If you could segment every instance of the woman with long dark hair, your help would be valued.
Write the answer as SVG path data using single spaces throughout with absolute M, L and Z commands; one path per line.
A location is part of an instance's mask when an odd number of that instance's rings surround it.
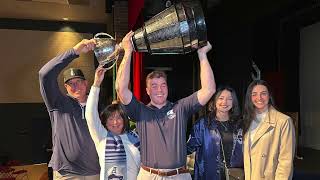
M 196 122 L 192 128 L 190 137 L 187 144 L 187 149 L 188 155 L 196 151 L 194 179 L 197 180 L 225 180 L 225 164 L 228 168 L 233 167 L 243 167 L 242 134 L 240 115 L 240 111 L 236 94 L 233 88 L 226 86 L 218 88 L 218 89 L 208 104 L 208 108 L 209 114 Z
M 295 145 L 295 137 L 294 126 L 290 117 L 280 112 L 275 109 L 270 87 L 264 80 L 254 80 L 248 87 L 246 94 L 243 118 L 244 116 L 244 124 L 243 128 L 244 132 L 244 158 L 245 180 L 259 180 L 261 179 L 276 180 L 292 179 L 293 169 L 293 164 Z

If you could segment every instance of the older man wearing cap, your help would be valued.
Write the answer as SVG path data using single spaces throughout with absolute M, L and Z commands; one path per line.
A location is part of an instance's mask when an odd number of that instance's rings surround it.
M 79 57 L 80 53 L 86 53 L 94 49 L 95 43 L 95 39 L 90 40 L 84 39 L 72 48 L 54 58 L 44 65 L 39 72 L 40 90 L 50 116 L 52 130 L 53 152 L 49 166 L 53 168 L 53 179 L 95 180 L 99 180 L 100 165 L 99 167 L 98 157 L 93 140 L 91 138 L 85 118 L 85 107 L 87 99 L 87 93 L 88 83 L 84 75 L 80 69 L 70 68 L 63 72 L 64 80 L 64 85 L 67 91 L 67 96 L 60 91 L 57 80 L 59 73 L 69 64 L 75 59 Z

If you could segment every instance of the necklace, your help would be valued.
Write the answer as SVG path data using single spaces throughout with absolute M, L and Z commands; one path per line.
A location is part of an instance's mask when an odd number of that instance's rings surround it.
M 225 121 L 224 122 L 226 122 L 226 126 L 223 122 L 220 121 L 219 122 L 222 126 L 224 129 L 224 131 L 228 131 L 228 124 L 227 123 L 229 122 Z
M 221 116 L 219 119 L 216 115 L 215 119 L 216 117 L 216 121 L 218 121 L 221 126 L 222 127 L 224 131 L 228 131 L 229 130 L 228 126 L 229 128 L 229 122 L 228 121 L 229 117 Z

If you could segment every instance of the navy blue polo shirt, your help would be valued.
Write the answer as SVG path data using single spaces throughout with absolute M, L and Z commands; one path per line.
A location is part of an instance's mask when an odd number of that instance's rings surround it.
M 202 107 L 197 98 L 197 93 L 193 93 L 193 94 L 185 98 L 179 100 L 175 103 L 167 102 L 165 106 L 160 109 L 151 105 L 145 105 L 137 100 L 134 96 L 129 104 L 124 106 L 124 108 L 129 117 L 137 122 L 137 131 L 140 137 L 141 159 L 142 164 L 149 167 L 163 169 L 171 169 L 185 166 L 186 162 L 186 134 L 187 122 L 190 117 Z

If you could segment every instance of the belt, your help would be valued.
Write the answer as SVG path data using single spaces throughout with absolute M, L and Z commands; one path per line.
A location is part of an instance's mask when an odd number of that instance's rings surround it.
M 159 169 L 155 169 L 145 166 L 141 164 L 141 167 L 145 170 L 153 174 L 156 174 L 160 176 L 171 176 L 179 174 L 189 173 L 189 170 L 184 167 L 178 168 L 174 169 L 176 170 L 166 171 L 160 171 Z

